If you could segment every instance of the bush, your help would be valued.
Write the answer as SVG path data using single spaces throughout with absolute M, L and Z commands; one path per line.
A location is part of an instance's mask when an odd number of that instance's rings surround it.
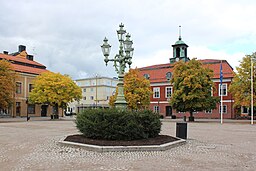
M 109 109 L 88 109 L 77 115 L 76 122 L 76 126 L 85 137 L 90 138 L 96 139 L 119 140 L 127 140 L 144 139 L 148 138 L 155 137 L 160 133 L 161 128 L 161 124 L 159 115 L 154 113 L 150 110 L 134 111 L 127 110 Z

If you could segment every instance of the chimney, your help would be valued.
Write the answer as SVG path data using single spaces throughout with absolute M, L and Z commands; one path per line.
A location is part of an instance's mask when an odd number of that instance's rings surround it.
M 27 58 L 29 60 L 33 61 L 33 55 L 27 55 L 26 59 Z
M 26 51 L 26 46 L 22 45 L 19 45 L 19 51 L 18 52 Z
M 4 54 L 8 55 L 8 51 L 3 51 L 3 55 Z

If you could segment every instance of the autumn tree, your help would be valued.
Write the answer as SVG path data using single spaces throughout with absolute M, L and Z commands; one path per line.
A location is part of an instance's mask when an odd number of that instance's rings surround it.
M 236 67 L 237 72 L 234 78 L 233 79 L 231 84 L 229 88 L 230 93 L 233 95 L 234 101 L 234 105 L 235 107 L 239 107 L 243 106 L 250 107 L 251 101 L 251 58 L 253 62 L 254 67 L 256 64 L 256 53 L 251 54 L 253 55 L 247 55 L 244 57 L 243 58 L 238 67 Z M 255 90 L 253 94 L 254 100 L 254 105 L 255 107 L 256 99 L 256 95 Z M 256 72 L 254 68 L 253 77 L 256 78 Z M 256 87 L 256 83 L 254 80 L 253 86 L 254 88 Z
M 189 112 L 190 114 L 189 121 L 194 121 L 193 112 L 198 111 L 216 109 L 216 103 L 219 102 L 219 98 L 211 96 L 211 92 L 214 87 L 211 78 L 213 75 L 213 71 L 208 68 L 203 68 L 201 62 L 193 59 L 185 63 L 185 62 L 181 61 L 177 62 L 174 67 L 173 76 L 170 82 L 173 84 L 174 92 L 170 101 L 171 106 L 178 111 L 183 112 Z
M 4 60 L 0 60 L 0 108 L 5 109 L 7 108 L 13 103 L 15 90 L 15 73 L 12 68 L 10 63 L 8 61 Z
M 124 80 L 124 93 L 128 108 L 133 109 L 141 109 L 146 108 L 149 106 L 150 102 L 150 97 L 152 94 L 152 92 L 150 86 L 150 82 L 146 79 L 143 77 L 141 77 L 140 78 L 138 69 L 130 69 L 128 73 L 125 75 Z M 115 95 L 112 96 L 111 95 L 109 104 L 114 107 L 114 103 L 116 99 L 118 90 L 116 88 L 116 92 Z
M 45 103 L 54 106 L 54 114 L 58 116 L 58 108 L 61 107 L 63 108 L 66 107 L 67 103 L 71 102 L 75 100 L 78 100 L 82 98 L 82 94 L 81 90 L 72 80 L 69 76 L 65 75 L 61 75 L 60 73 L 46 72 L 36 77 L 38 78 L 34 79 L 34 87 L 30 94 L 29 99 L 30 102 L 34 103 L 38 103 L 40 104 Z

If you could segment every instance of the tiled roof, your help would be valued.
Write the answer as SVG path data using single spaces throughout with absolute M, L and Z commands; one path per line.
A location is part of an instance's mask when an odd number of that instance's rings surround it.
M 18 72 L 34 74 L 38 75 L 44 72 L 48 71 L 45 66 L 37 62 L 30 60 L 27 59 L 22 57 L 6 55 L 7 54 L 1 54 L 0 52 L 0 59 L 5 59 L 11 62 L 11 65 L 16 72 Z
M 30 64 L 40 66 L 45 66 L 35 61 L 29 60 L 25 58 L 21 57 L 13 56 L 0 53 L 0 60 L 1 58 L 11 61 L 16 61 L 18 62 Z
M 45 69 L 32 67 L 26 66 L 15 64 L 11 64 L 15 71 L 18 72 L 27 73 L 34 74 L 38 75 L 44 72 L 49 71 Z
M 141 68 L 137 68 L 140 70 L 141 77 L 142 76 L 145 74 L 149 74 L 150 78 L 151 79 L 149 79 L 151 83 L 157 83 L 168 82 L 168 80 L 166 78 L 166 73 L 169 72 L 173 72 L 173 68 L 174 64 L 170 64 L 169 63 L 165 64 L 162 64 L 149 66 Z M 212 69 L 214 74 L 213 77 L 215 79 L 219 79 L 220 77 L 220 66 L 221 60 L 209 59 L 206 59 L 202 60 L 198 60 L 203 63 L 203 67 L 206 67 L 211 69 L 211 71 Z M 226 60 L 222 60 L 222 64 L 223 78 L 233 78 L 234 76 L 233 68 L 232 68 Z

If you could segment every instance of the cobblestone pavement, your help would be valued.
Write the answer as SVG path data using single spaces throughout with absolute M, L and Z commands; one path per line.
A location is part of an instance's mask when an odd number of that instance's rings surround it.
M 152 152 L 112 152 L 100 153 L 88 151 L 80 148 L 61 146 L 57 143 L 61 138 L 67 135 L 78 133 L 74 121 L 70 120 L 51 121 L 47 120 L 41 121 L 32 119 L 28 122 L 20 120 L 17 122 L 2 122 L 0 117 L 0 171 L 11 170 L 17 171 L 24 170 L 38 170 L 57 171 L 61 170 L 108 171 L 145 171 L 196 170 L 235 170 L 239 171 L 244 170 L 256 170 L 256 125 L 251 125 L 247 122 L 237 123 L 236 122 L 220 124 L 215 122 L 202 122 L 188 123 L 188 140 L 186 144 L 166 151 Z M 175 135 L 176 122 L 163 122 L 161 134 Z

